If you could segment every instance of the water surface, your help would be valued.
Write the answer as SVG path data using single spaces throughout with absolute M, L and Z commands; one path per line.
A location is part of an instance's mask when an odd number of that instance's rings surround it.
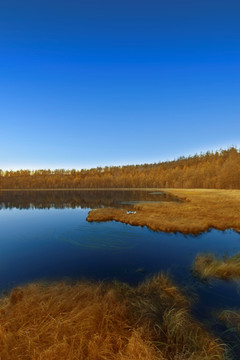
M 237 308 L 239 303 L 239 288 L 236 282 L 213 281 L 209 283 L 199 281 L 191 271 L 191 265 L 197 253 L 211 252 L 217 255 L 231 255 L 240 251 L 240 235 L 231 230 L 223 231 L 212 230 L 197 236 L 158 232 L 154 232 L 145 227 L 136 227 L 115 222 L 99 223 L 87 223 L 86 218 L 89 210 L 96 207 L 111 206 L 120 207 L 123 203 L 143 201 L 179 201 L 162 193 L 141 191 L 85 191 L 56 191 L 0 192 L 0 224 L 1 228 L 0 239 L 0 291 L 10 289 L 14 286 L 40 280 L 80 279 L 85 278 L 99 280 L 117 280 L 135 284 L 161 271 L 169 272 L 175 283 L 185 288 L 190 295 L 196 294 L 198 299 L 193 306 L 193 313 L 201 319 L 209 322 L 211 329 L 217 324 L 213 322 L 214 312 L 224 309 Z

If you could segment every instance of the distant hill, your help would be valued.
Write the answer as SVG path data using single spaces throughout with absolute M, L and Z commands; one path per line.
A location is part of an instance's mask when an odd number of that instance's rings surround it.
M 240 189 L 240 150 L 234 147 L 225 150 L 221 150 L 214 152 L 207 152 L 203 154 L 186 157 L 181 157 L 176 160 L 151 164 L 103 167 L 86 170 L 67 170 L 61 169 L 52 171 L 50 170 L 40 170 L 32 171 L 28 170 L 10 171 L 4 171 L 0 170 L 0 189 L 38 189 L 71 188 L 143 188 L 147 187 L 152 188 L 195 188 Z

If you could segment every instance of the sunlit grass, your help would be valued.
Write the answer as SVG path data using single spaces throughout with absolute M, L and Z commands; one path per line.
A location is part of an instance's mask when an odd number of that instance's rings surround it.
M 220 258 L 213 256 L 215 255 L 209 254 L 197 255 L 194 262 L 193 266 L 193 270 L 202 278 L 212 278 L 229 279 L 240 278 L 240 253 L 239 253 L 231 257 L 226 257 Z
M 60 283 L 56 284 L 31 284 L 21 288 L 14 289 L 9 296 L 2 298 L 0 309 L 0 360 L 11 360 L 20 359 L 52 360 L 56 359 L 73 360 L 77 359 L 84 360 L 151 360 L 216 360 L 224 359 L 224 347 L 196 321 L 191 316 L 189 310 L 190 303 L 184 294 L 163 274 L 159 275 L 135 287 L 120 283 L 97 283 L 79 282 L 75 284 Z
M 134 209 L 135 213 L 126 214 L 126 209 L 106 208 L 97 209 L 88 213 L 87 221 L 108 221 L 113 220 L 118 221 L 132 225 L 141 226 L 147 226 L 152 230 L 168 232 L 173 232 L 192 233 L 196 234 L 213 228 L 221 230 L 225 230 L 231 228 L 240 232 L 240 190 L 189 189 L 163 189 L 167 193 L 178 197 L 184 201 L 175 203 L 174 201 L 154 203 L 155 204 L 143 203 L 134 205 Z

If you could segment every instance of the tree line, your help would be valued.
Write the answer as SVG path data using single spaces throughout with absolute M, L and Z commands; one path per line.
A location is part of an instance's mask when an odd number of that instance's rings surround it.
M 187 157 L 181 157 L 176 160 L 151 164 L 99 167 L 87 170 L 86 169 L 78 170 L 74 169 L 70 170 L 59 169 L 55 170 L 36 170 L 32 171 L 28 170 L 6 171 L 0 170 L 0 189 L 38 189 L 77 188 L 203 188 L 226 189 L 240 189 L 240 148 L 232 147 L 226 150 L 221 150 L 214 152 L 209 152 Z

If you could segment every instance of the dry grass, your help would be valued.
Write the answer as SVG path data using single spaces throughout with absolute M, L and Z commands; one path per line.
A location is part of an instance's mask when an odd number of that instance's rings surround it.
M 240 253 L 228 258 L 224 257 L 225 258 L 218 258 L 211 254 L 197 255 L 193 265 L 193 269 L 201 278 L 205 279 L 210 278 L 231 279 L 240 278 Z
M 104 208 L 90 211 L 87 218 L 88 222 L 95 221 L 108 221 L 113 220 L 122 222 L 131 225 L 146 226 L 156 231 L 191 233 L 196 234 L 212 228 L 223 230 L 230 228 L 240 231 L 240 190 L 222 190 L 188 189 L 161 189 L 185 200 L 182 202 L 166 202 L 150 204 L 138 204 L 133 207 L 137 214 L 126 214 L 126 209 Z
M 1 300 L 0 309 L 0 360 L 7 360 L 90 360 L 217 360 L 224 359 L 224 347 L 195 321 L 191 317 L 189 313 L 189 302 L 182 292 L 178 290 L 166 276 L 161 274 L 135 288 L 116 283 L 110 284 L 78 283 L 74 285 L 69 285 L 65 283 L 46 285 L 42 284 L 32 284 L 25 287 L 14 289 L 9 296 Z
M 224 322 L 225 322 L 228 327 L 232 327 L 236 329 L 240 336 L 240 311 L 235 311 L 225 310 L 220 314 L 219 319 Z

